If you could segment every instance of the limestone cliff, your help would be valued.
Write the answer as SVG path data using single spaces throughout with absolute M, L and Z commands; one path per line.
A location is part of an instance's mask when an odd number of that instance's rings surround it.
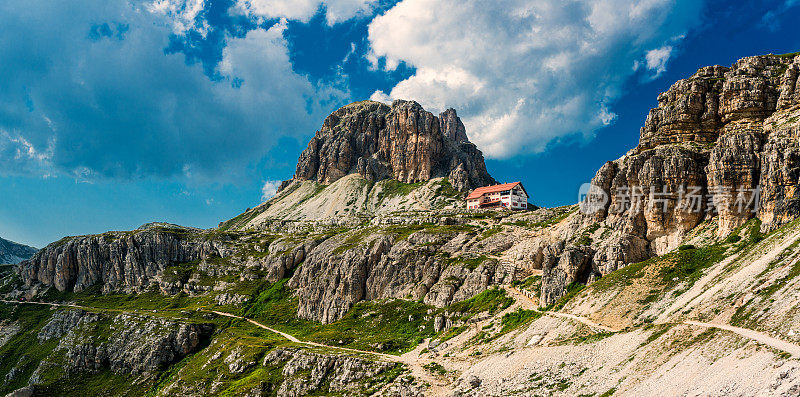
M 641 131 L 640 143 L 631 153 L 600 170 L 594 182 L 602 186 L 612 199 L 607 208 L 614 208 L 621 188 L 642 188 L 645 208 L 654 208 L 652 194 L 668 192 L 668 211 L 618 211 L 621 217 L 634 224 L 633 229 L 653 241 L 677 231 L 687 232 L 709 216 L 719 215 L 719 235 L 725 235 L 755 215 L 771 228 L 797 217 L 795 189 L 798 183 L 796 158 L 800 143 L 797 139 L 800 100 L 797 75 L 800 68 L 800 56 L 769 56 L 746 57 L 730 67 L 715 66 L 702 68 L 689 79 L 679 81 L 659 97 L 659 106 L 651 110 Z M 688 211 L 678 198 L 681 191 L 686 191 L 695 186 L 705 199 L 698 210 Z M 746 193 L 757 189 L 761 194 L 760 201 Z M 658 248 L 674 246 L 665 241 Z
M 49 245 L 35 254 L 31 259 L 21 262 L 16 269 L 27 287 L 41 285 L 46 287 L 51 286 L 60 291 L 68 290 L 78 292 L 96 284 L 101 284 L 104 292 L 117 291 L 133 292 L 146 290 L 169 264 L 189 262 L 207 258 L 225 256 L 226 250 L 224 240 L 207 238 L 198 230 L 163 224 L 150 224 L 131 232 L 110 232 L 99 235 L 68 237 Z
M 551 303 L 562 294 L 568 283 L 582 278 L 591 280 L 628 264 L 666 253 L 681 244 L 701 222 L 714 222 L 716 237 L 724 237 L 753 217 L 758 217 L 765 229 L 774 229 L 800 215 L 798 204 L 800 179 L 800 97 L 798 76 L 800 54 L 772 55 L 743 58 L 730 67 L 714 66 L 702 68 L 690 78 L 678 81 L 658 97 L 658 106 L 650 111 L 640 133 L 640 144 L 620 159 L 606 163 L 597 173 L 591 183 L 598 201 L 573 221 L 570 232 L 578 234 L 601 225 L 614 232 L 581 248 L 582 255 L 575 255 L 574 240 L 550 247 L 562 259 L 540 264 L 544 271 L 542 298 L 545 303 Z
M 496 183 L 486 170 L 482 154 L 468 139 L 464 125 L 451 108 L 437 118 L 414 101 L 396 101 L 390 106 L 371 101 L 362 101 L 345 106 L 330 115 L 299 157 L 294 180 L 312 180 L 324 184 L 329 184 L 351 173 L 358 173 L 371 182 L 389 178 L 408 183 L 427 181 L 436 177 L 447 177 L 457 190 L 464 191 L 477 187 Z
M 439 307 L 470 298 L 493 285 L 511 281 L 510 274 L 495 261 L 485 256 L 477 256 L 475 252 L 498 251 L 506 248 L 504 240 L 483 239 L 477 228 L 466 225 L 442 226 L 430 224 L 417 226 L 397 225 L 384 228 L 367 228 L 333 237 L 321 243 L 305 255 L 303 265 L 298 268 L 289 282 L 299 299 L 298 317 L 329 323 L 340 319 L 359 301 L 391 298 L 416 300 Z M 268 267 L 272 267 L 272 263 L 264 263 Z

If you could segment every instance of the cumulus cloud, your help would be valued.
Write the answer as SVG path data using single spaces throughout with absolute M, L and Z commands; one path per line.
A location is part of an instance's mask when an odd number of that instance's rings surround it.
M 666 46 L 648 51 L 645 56 L 646 66 L 649 70 L 655 73 L 653 77 L 657 77 L 667 70 L 667 64 L 672 55 L 673 47 L 667 44 Z
M 333 25 L 350 19 L 354 17 L 371 15 L 377 0 L 238 0 L 237 5 L 239 10 L 248 15 L 270 19 L 283 18 L 305 22 L 311 19 L 320 9 L 324 9 L 328 24 Z
M 195 29 L 204 35 L 208 32 L 208 24 L 199 17 L 204 8 L 204 0 L 156 0 L 146 6 L 150 12 L 162 14 L 171 18 L 174 32 L 178 34 L 182 34 L 191 29 Z
M 693 0 L 549 0 L 539 1 L 511 0 L 500 3 L 475 0 L 403 0 L 383 15 L 376 17 L 369 26 L 370 53 L 367 57 L 376 68 L 380 64 L 390 70 L 403 63 L 415 68 L 415 74 L 395 85 L 390 93 L 376 92 L 372 97 L 379 100 L 414 99 L 433 111 L 455 106 L 464 120 L 470 136 L 490 157 L 504 158 L 527 152 L 541 151 L 551 141 L 578 134 L 589 136 L 598 129 L 614 121 L 612 106 L 626 80 L 636 73 L 636 61 L 644 60 L 652 74 L 665 71 L 674 41 L 697 23 L 702 4 Z
M 281 184 L 281 181 L 273 180 L 269 180 L 264 183 L 262 190 L 262 201 L 266 201 L 273 197 L 276 193 Z
M 164 53 L 170 37 L 176 29 L 174 13 L 196 14 L 196 1 L 186 1 L 186 8 L 169 8 L 170 2 L 140 3 L 121 0 L 103 0 L 30 2 L 26 0 L 0 1 L 0 89 L 0 170 L 6 174 L 23 174 L 51 172 L 87 177 L 185 176 L 231 180 L 261 158 L 279 139 L 297 139 L 308 134 L 347 93 L 334 87 L 319 85 L 293 72 L 284 35 L 286 24 L 279 23 L 267 28 L 257 28 L 240 37 L 227 37 L 216 79 L 209 78 L 200 64 L 188 63 L 183 53 Z M 180 17 L 177 22 L 189 24 L 190 17 Z

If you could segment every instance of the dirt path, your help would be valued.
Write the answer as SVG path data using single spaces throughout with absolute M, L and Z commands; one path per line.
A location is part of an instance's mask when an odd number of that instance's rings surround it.
M 381 357 L 382 358 L 391 361 L 405 363 L 401 356 L 397 356 L 388 354 L 374 352 L 335 346 L 331 346 L 309 341 L 303 341 L 291 335 L 267 326 L 251 319 L 229 313 L 212 310 L 209 312 L 222 316 L 244 320 L 256 326 L 277 334 L 292 342 L 317 347 L 328 348 L 338 350 Z
M 581 323 L 593 329 L 597 329 L 608 332 L 617 332 L 621 330 L 616 329 L 596 323 L 587 318 L 566 313 L 550 311 L 540 311 L 533 301 L 514 287 L 508 286 L 503 287 L 517 300 L 530 303 L 524 309 L 536 311 L 545 315 L 570 319 Z
M 0 302 L 4 303 L 17 304 L 33 304 L 50 306 L 57 307 L 67 307 L 83 309 L 94 310 L 100 310 L 99 308 L 94 308 L 82 306 L 71 304 L 64 304 L 45 302 L 23 301 L 0 300 Z M 107 309 L 102 309 L 103 311 Z
M 211 310 L 212 313 L 222 316 L 244 320 L 256 326 L 277 334 L 292 342 L 304 345 L 331 349 L 380 357 L 385 360 L 404 364 L 408 365 L 412 375 L 416 379 L 418 379 L 430 386 L 426 394 L 432 396 L 449 396 L 451 391 L 446 382 L 443 381 L 429 373 L 423 366 L 426 362 L 420 359 L 421 350 L 425 348 L 425 343 L 420 344 L 417 348 L 400 356 L 335 346 L 331 346 L 309 341 L 303 341 L 291 335 L 267 326 L 251 319 L 224 312 Z
M 794 344 L 786 341 L 775 338 L 763 333 L 749 329 L 723 324 L 706 323 L 702 322 L 688 320 L 683 323 L 690 325 L 709 328 L 715 328 L 733 332 L 744 337 L 761 343 L 791 354 L 796 357 L 800 357 L 800 346 Z
M 688 320 L 683 322 L 688 325 L 710 328 L 715 328 L 733 332 L 744 337 L 761 343 L 791 354 L 796 357 L 800 357 L 800 346 L 780 339 L 775 338 L 760 332 L 745 328 L 737 327 L 725 324 L 720 324 L 708 323 Z M 541 312 L 541 313 L 558 317 L 566 318 L 578 321 L 592 328 L 595 328 L 610 332 L 616 332 L 620 330 L 615 329 L 595 323 L 583 317 L 561 312 Z M 506 287 L 507 290 L 518 299 L 528 300 L 532 303 L 529 298 L 512 287 Z M 784 247 L 782 243 L 774 251 L 782 251 Z
M 335 346 L 326 345 L 319 343 L 301 340 L 292 335 L 267 326 L 251 319 L 229 313 L 213 310 L 208 311 L 217 315 L 246 321 L 258 327 L 281 336 L 291 342 L 310 346 L 342 351 L 377 357 L 388 361 L 406 364 L 414 378 L 429 385 L 425 395 L 434 397 L 449 396 L 452 392 L 452 387 L 448 379 L 440 376 L 435 376 L 422 366 L 434 361 L 430 358 L 423 358 L 421 352 L 428 344 L 423 342 L 413 350 L 400 356 Z M 800 346 L 783 340 L 778 339 L 757 331 L 725 324 L 718 324 L 687 320 L 684 324 L 701 327 L 725 330 L 785 352 L 800 358 Z M 515 303 L 500 314 L 519 308 L 536 311 L 546 315 L 564 318 L 580 322 L 595 330 L 601 330 L 609 332 L 615 332 L 619 330 L 596 323 L 584 317 L 574 315 L 567 313 L 543 311 L 539 310 L 535 302 L 513 287 L 509 286 L 503 286 L 510 295 L 515 298 Z M 43 302 L 24 302 L 5 300 L 0 300 L 0 302 L 15 304 L 33 304 L 57 307 L 65 307 L 90 310 L 99 310 L 95 308 L 72 304 Z M 469 363 L 453 361 L 458 357 L 450 358 L 438 357 L 447 370 L 459 367 Z M 451 340 L 452 346 L 447 350 L 451 350 L 464 343 L 459 336 Z M 494 316 L 479 323 L 477 329 L 489 321 L 495 320 L 498 316 Z
M 244 317 L 220 311 L 210 310 L 209 312 L 222 316 L 244 320 L 256 326 L 281 336 L 292 342 L 312 346 L 339 350 L 362 354 L 366 354 L 383 358 L 395 362 L 405 362 L 401 357 L 387 354 L 348 348 L 324 345 L 319 343 L 299 340 L 298 338 L 255 321 Z M 15 304 L 33 304 L 50 306 L 55 307 L 65 307 L 90 310 L 105 310 L 107 309 L 96 308 L 71 304 L 45 302 L 0 300 L 0 302 Z
M 558 312 L 545 312 L 545 314 L 557 317 L 565 318 L 574 320 L 584 324 L 593 329 L 599 329 L 606 332 L 617 332 L 621 329 L 616 329 L 596 323 L 584 317 L 576 316 L 568 313 Z
M 289 334 L 274 329 L 250 319 L 224 312 L 217 311 L 211 310 L 212 313 L 222 316 L 244 320 L 248 322 L 261 328 L 277 334 L 287 339 L 292 342 L 296 343 L 309 344 L 313 344 L 310 342 L 304 342 Z

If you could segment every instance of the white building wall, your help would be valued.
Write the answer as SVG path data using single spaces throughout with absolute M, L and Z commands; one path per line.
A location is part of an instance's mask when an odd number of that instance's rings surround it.
M 500 200 L 502 207 L 514 210 L 527 209 L 528 196 L 521 187 L 518 186 L 510 190 L 509 194 L 502 195 L 502 192 L 497 192 L 487 193 L 477 199 L 467 200 L 466 205 L 468 209 L 479 209 L 481 204 L 486 202 Z

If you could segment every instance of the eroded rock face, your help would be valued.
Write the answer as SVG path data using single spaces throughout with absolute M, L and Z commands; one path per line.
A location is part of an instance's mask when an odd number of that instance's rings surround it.
M 163 319 L 145 318 L 128 314 L 123 314 L 113 318 L 111 326 L 112 331 L 106 343 L 99 343 L 93 338 L 86 338 L 77 333 L 64 337 L 56 350 L 66 350 L 67 365 L 73 370 L 88 371 L 97 371 L 107 368 L 116 373 L 137 375 L 154 373 L 177 361 L 191 352 L 200 344 L 202 338 L 209 336 L 212 330 L 211 325 L 206 325 L 179 323 Z
M 659 106 L 650 110 L 644 125 L 641 129 L 639 149 L 645 150 L 663 144 L 687 141 L 713 142 L 717 137 L 720 124 L 719 107 L 719 93 L 722 89 L 724 76 L 730 69 L 719 65 L 700 69 L 692 78 L 676 82 L 667 92 L 660 94 L 658 98 Z
M 754 215 L 755 191 L 759 185 L 760 179 L 759 171 L 760 165 L 759 155 L 762 135 L 742 131 L 728 133 L 720 137 L 715 147 L 711 150 L 709 164 L 706 168 L 708 181 L 708 190 L 718 195 L 721 199 L 714 203 L 719 219 L 720 234 L 725 234 L 743 224 Z M 733 195 L 733 199 L 722 200 L 727 190 Z
M 57 311 L 38 334 L 39 341 L 43 342 L 54 339 L 60 339 L 54 351 L 64 354 L 64 367 L 68 372 L 89 373 L 107 370 L 120 374 L 149 377 L 196 350 L 203 340 L 209 338 L 214 329 L 211 324 L 182 323 L 166 319 L 128 314 L 121 314 L 111 318 L 103 314 L 91 313 L 81 310 Z M 54 365 L 62 365 L 43 360 L 29 382 L 35 385 L 39 373 Z
M 451 140 L 457 142 L 469 142 L 466 132 L 465 126 L 457 115 L 455 109 L 450 108 L 439 115 L 440 129 L 445 136 Z
M 607 208 L 594 215 L 598 220 L 626 218 L 626 231 L 653 241 L 665 236 L 686 232 L 708 217 L 719 215 L 719 235 L 725 235 L 756 215 L 757 191 L 762 190 L 759 216 L 767 225 L 774 226 L 790 219 L 793 213 L 792 199 L 797 181 L 797 166 L 793 158 L 800 143 L 797 138 L 797 109 L 800 104 L 796 90 L 800 56 L 759 56 L 742 59 L 729 68 L 718 66 L 702 68 L 691 78 L 679 81 L 659 97 L 659 106 L 651 110 L 641 134 L 639 146 L 626 156 L 602 168 L 593 182 L 611 196 L 610 208 L 614 208 L 620 189 L 642 187 L 644 211 L 634 208 L 620 212 L 617 217 Z M 699 188 L 704 202 L 699 210 L 686 211 L 680 209 L 691 203 L 679 202 L 679 191 L 692 187 Z M 654 199 L 653 192 L 672 192 L 670 201 L 664 204 Z M 668 206 L 666 211 L 647 211 L 655 206 Z M 671 243 L 664 243 L 656 251 L 673 248 Z
M 453 109 L 449 109 L 438 118 L 413 101 L 395 101 L 391 107 L 377 102 L 365 101 L 345 106 L 329 116 L 299 158 L 294 179 L 299 180 L 312 180 L 325 184 L 329 184 L 349 174 L 357 172 L 367 179 L 374 181 L 390 178 L 407 183 L 426 181 L 436 177 L 453 177 L 452 184 L 458 189 L 464 191 L 477 187 L 497 183 L 486 170 L 482 154 L 467 138 L 464 126 Z
M 89 313 L 83 310 L 67 310 L 55 313 L 50 320 L 38 333 L 37 337 L 40 342 L 61 338 L 78 325 L 97 322 L 100 318 L 98 314 L 94 313 Z
M 758 216 L 764 223 L 772 225 L 779 225 L 790 221 L 800 215 L 800 169 L 800 122 L 800 110 L 796 105 L 792 110 L 788 110 L 772 116 L 764 122 L 766 139 L 762 150 L 759 154 L 761 167 L 759 180 L 761 188 L 761 198 Z M 797 95 L 793 99 L 797 104 Z
M 585 247 L 567 246 L 556 256 L 557 250 L 548 250 L 542 268 L 542 277 L 547 283 L 542 282 L 541 295 L 541 300 L 549 304 L 554 302 L 563 295 L 569 285 L 573 283 L 587 283 L 591 270 L 592 257 L 594 253 L 591 248 Z
M 282 366 L 282 373 L 284 380 L 278 388 L 277 396 L 298 397 L 325 390 L 331 393 L 342 393 L 350 395 L 358 390 L 358 382 L 371 378 L 396 366 L 398 364 L 388 362 L 372 361 L 344 355 L 327 355 L 308 352 L 298 349 L 287 349 L 279 348 L 272 351 L 265 356 L 262 365 L 267 366 Z
M 113 232 L 105 234 L 67 238 L 49 245 L 35 254 L 32 258 L 19 264 L 17 270 L 27 287 L 40 283 L 46 286 L 52 286 L 61 291 L 72 290 L 78 292 L 96 284 L 102 284 L 104 292 L 115 291 L 140 291 L 149 287 L 154 278 L 162 272 L 167 265 L 178 263 L 184 263 L 216 256 L 225 256 L 227 252 L 224 242 L 199 238 L 198 230 L 166 228 L 156 226 L 137 230 L 132 232 Z
M 388 298 L 421 300 L 425 303 L 441 307 L 474 296 L 492 285 L 501 284 L 508 276 L 495 260 L 486 259 L 472 267 L 466 266 L 457 259 L 468 252 L 475 242 L 471 235 L 455 233 L 432 233 L 421 231 L 412 234 L 406 238 L 399 238 L 391 234 L 377 233 L 360 236 L 342 235 L 326 240 L 310 252 L 289 282 L 289 286 L 296 289 L 299 300 L 298 317 L 329 323 L 340 319 L 358 301 Z
M 675 249 L 690 231 L 706 220 L 716 219 L 718 236 L 724 236 L 754 217 L 760 218 L 765 228 L 774 228 L 800 215 L 798 188 L 800 184 L 800 94 L 799 88 L 800 56 L 769 56 L 745 57 L 730 67 L 714 66 L 702 68 L 690 78 L 678 81 L 658 97 L 659 105 L 650 111 L 640 134 L 640 144 L 621 158 L 602 166 L 591 183 L 609 199 L 598 210 L 584 215 L 571 229 L 577 233 L 595 224 L 608 226 L 613 233 L 599 242 L 593 243 L 589 269 L 575 256 L 574 239 L 566 242 L 563 249 L 556 245 L 551 247 L 551 259 L 541 258 L 543 273 L 542 301 L 546 304 L 554 302 L 571 279 L 600 276 L 618 268 Z M 574 258 L 565 264 L 552 258 Z

